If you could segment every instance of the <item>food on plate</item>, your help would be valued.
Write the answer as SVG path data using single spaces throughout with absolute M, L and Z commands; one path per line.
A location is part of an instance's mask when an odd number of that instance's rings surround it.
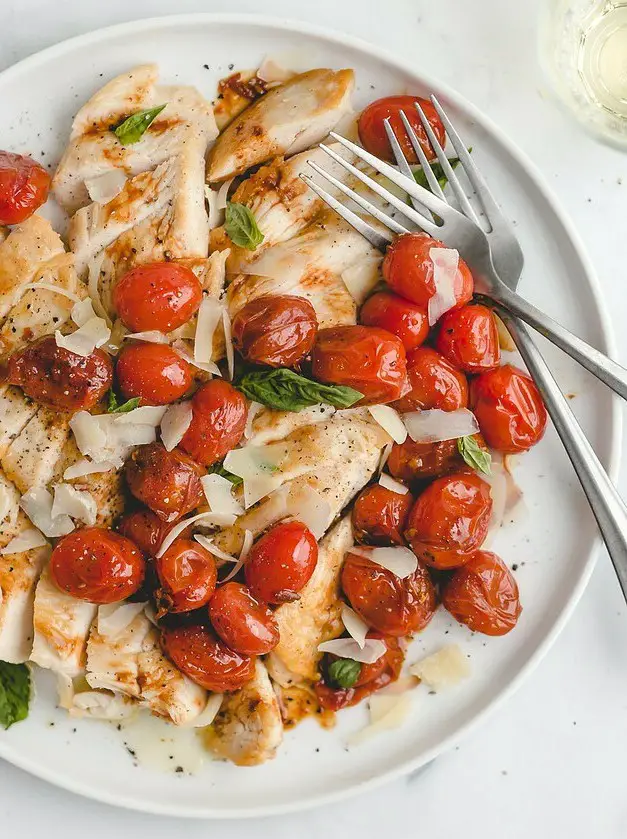
M 382 254 L 324 203 L 302 178 L 317 161 L 342 184 L 353 177 L 318 145 L 351 114 L 354 71 L 321 68 L 298 74 L 239 73 L 223 83 L 216 109 L 193 87 L 160 84 L 157 66 L 147 63 L 111 80 L 79 109 L 51 187 L 68 216 L 68 246 L 36 210 L 46 199 L 50 179 L 38 163 L 9 152 L 0 152 L 0 225 L 13 225 L 0 236 L 0 532 L 0 661 L 24 669 L 27 662 L 52 671 L 60 680 L 60 705 L 74 715 L 118 720 L 142 708 L 179 726 L 199 726 L 207 751 L 240 766 L 257 765 L 275 757 L 285 730 L 310 713 L 324 720 L 389 686 L 399 693 L 417 684 L 416 676 L 403 677 L 407 647 L 443 607 L 470 630 L 496 636 L 512 630 L 520 614 L 518 588 L 505 563 L 482 549 L 504 506 L 491 452 L 523 452 L 542 438 L 547 414 L 528 376 L 501 360 L 496 322 L 489 308 L 472 301 L 474 278 L 457 251 L 420 232 L 398 236 Z M 419 103 L 440 141 L 444 130 L 430 102 L 410 94 L 373 101 L 357 118 L 360 140 L 372 153 L 392 161 L 384 119 L 397 129 L 411 161 L 416 161 L 399 119 L 404 108 L 428 158 L 434 154 L 413 104 Z M 355 156 L 334 142 L 333 149 L 351 163 Z

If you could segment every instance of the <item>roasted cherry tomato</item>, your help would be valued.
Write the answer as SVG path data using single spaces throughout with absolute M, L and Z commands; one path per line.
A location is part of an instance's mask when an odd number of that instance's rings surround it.
M 421 147 L 428 159 L 432 159 L 435 155 L 416 108 L 416 102 L 420 105 L 440 144 L 444 145 L 446 138 L 444 127 L 432 103 L 428 100 L 413 95 L 394 95 L 377 100 L 369 105 L 361 114 L 358 121 L 358 131 L 361 142 L 366 149 L 381 159 L 395 163 L 395 158 L 385 129 L 384 120 L 389 117 L 391 126 L 409 163 L 419 162 L 400 116 L 400 110 L 404 112 L 420 143 Z
M 127 399 L 139 397 L 143 405 L 166 405 L 179 399 L 190 389 L 192 382 L 192 372 L 189 364 L 170 347 L 162 344 L 139 342 L 125 345 L 117 358 L 116 373 L 120 390 Z
M 11 225 L 21 223 L 31 216 L 47 199 L 51 181 L 51 177 L 42 166 L 29 157 L 5 151 L 0 151 L 0 225 Z
M 60 589 L 76 598 L 94 603 L 105 604 L 121 601 L 135 593 L 141 586 L 145 573 L 145 561 L 139 549 L 127 538 L 106 528 L 96 527 L 87 527 L 74 531 L 60 539 L 51 555 L 50 569 L 53 580 Z
M 208 466 L 222 459 L 231 449 L 235 448 L 242 438 L 246 424 L 247 406 L 244 396 L 230 384 L 221 379 L 214 379 L 199 388 L 192 398 L 192 420 L 180 443 L 180 447 L 198 462 Z
M 406 359 L 403 344 L 397 337 L 386 330 L 367 326 L 339 326 L 319 331 L 312 355 L 312 371 L 315 378 L 323 382 L 351 387 L 363 394 L 362 404 L 389 402 L 400 398 L 407 391 Z
M 386 653 L 377 661 L 372 664 L 362 664 L 358 679 L 351 688 L 338 688 L 325 680 L 317 682 L 314 688 L 320 705 L 326 709 L 337 711 L 343 708 L 354 705 L 378 690 L 397 680 L 400 674 L 404 658 L 403 653 L 396 638 L 383 636 L 376 632 L 369 632 L 367 637 L 383 640 L 387 648 Z M 328 664 L 337 659 L 335 656 L 328 656 Z
M 461 472 L 438 479 L 428 486 L 419 497 L 410 513 L 406 536 L 415 554 L 427 564 L 439 569 L 453 568 L 463 565 L 482 544 L 487 534 L 492 510 L 492 501 L 489 484 L 473 472 Z
M 175 525 L 175 522 L 165 522 L 149 509 L 141 509 L 125 514 L 119 521 L 117 531 L 130 540 L 145 554 L 153 557 L 166 536 Z
M 396 294 L 383 291 L 372 295 L 363 306 L 360 313 L 360 320 L 364 325 L 379 327 L 388 331 L 397 336 L 402 342 L 407 352 L 419 346 L 426 340 L 429 330 L 428 318 L 425 309 Z
M 468 405 L 468 385 L 465 375 L 438 353 L 429 347 L 420 347 L 408 354 L 407 367 L 408 378 L 411 390 L 393 406 L 398 410 L 404 412 L 437 408 L 446 411 L 453 411 Z
M 205 498 L 200 478 L 204 473 L 204 469 L 185 454 L 178 449 L 168 452 L 162 444 L 156 442 L 140 446 L 134 450 L 125 465 L 125 475 L 131 493 L 153 511 L 163 522 L 174 522 L 198 506 Z
M 442 597 L 443 605 L 456 619 L 474 631 L 494 636 L 504 635 L 514 627 L 522 610 L 519 600 L 518 586 L 511 572 L 497 555 L 485 551 L 477 551 L 467 563 L 456 571 L 444 589 Z
M 114 306 L 119 317 L 127 328 L 134 332 L 154 330 L 168 332 L 185 324 L 197 311 L 202 300 L 202 287 L 199 280 L 190 268 L 173 262 L 162 262 L 137 266 L 121 277 L 114 289 L 113 296 Z
M 161 645 L 166 655 L 178 668 L 193 681 L 208 690 L 219 693 L 236 691 L 252 679 L 255 673 L 255 658 L 241 655 L 229 648 L 220 641 L 211 629 L 199 624 L 172 627 L 164 627 L 161 631 Z
M 413 504 L 413 496 L 408 492 L 402 495 L 377 483 L 371 485 L 363 490 L 356 500 L 352 512 L 352 522 L 355 536 L 359 541 L 376 545 L 404 545 L 404 533 L 406 521 L 410 510 Z
M 393 477 L 408 483 L 436 478 L 464 468 L 464 461 L 459 451 L 457 440 L 450 440 L 432 443 L 423 443 L 415 442 L 408 437 L 403 444 L 394 444 L 386 464 L 389 471 Z M 479 433 L 474 436 L 480 448 L 486 449 L 485 442 Z
M 245 565 L 245 578 L 252 595 L 263 603 L 278 604 L 299 599 L 299 593 L 312 576 L 318 559 L 318 547 L 315 537 L 305 525 L 296 520 L 275 525 L 252 546 Z
M 398 637 L 421 631 L 431 619 L 437 607 L 435 590 L 427 569 L 420 564 L 412 575 L 402 579 L 369 559 L 349 551 L 344 562 L 341 579 L 343 589 L 352 607 L 368 625 L 384 634 Z
M 194 539 L 177 538 L 161 557 L 156 558 L 154 562 L 160 585 L 155 594 L 157 609 L 157 619 L 168 613 L 177 613 L 188 612 L 206 605 L 210 600 L 216 588 L 217 576 L 217 567 L 214 557 Z
M 471 304 L 445 313 L 439 322 L 439 329 L 435 344 L 436 349 L 450 362 L 465 372 L 471 374 L 476 374 L 495 369 L 500 363 L 500 349 L 498 333 L 495 319 L 491 310 L 483 305 Z
M 434 265 L 431 250 L 445 247 L 442 243 L 424 233 L 408 233 L 400 236 L 388 247 L 383 264 L 383 276 L 390 287 L 397 293 L 427 310 L 429 301 L 436 293 L 434 274 Z M 474 289 L 474 282 L 469 268 L 460 256 L 453 287 L 457 307 L 468 303 L 472 297 Z
M 214 629 L 224 643 L 234 650 L 245 655 L 263 655 L 269 653 L 278 643 L 280 638 L 278 624 L 271 610 L 264 604 L 256 600 L 246 586 L 236 582 L 228 582 L 217 589 L 209 604 L 209 616 Z
M 546 410 L 540 394 L 535 384 L 530 377 L 512 365 L 506 364 L 493 371 L 481 374 L 471 384 L 471 405 L 483 435 L 489 446 L 504 453 L 513 453 L 527 450 L 537 443 L 544 434 L 547 418 Z
M 244 359 L 252 363 L 267 365 L 271 367 L 293 367 L 299 364 L 312 350 L 316 336 L 318 324 L 315 310 L 309 301 L 301 297 L 286 295 L 268 295 L 251 300 L 236 315 L 232 324 L 233 343 Z
M 67 411 L 89 410 L 99 401 L 111 386 L 113 370 L 110 358 L 103 350 L 95 349 L 89 356 L 83 357 L 57 346 L 54 336 L 45 336 L 13 354 L 7 364 L 7 383 L 20 386 L 29 397 L 39 403 L 58 410 Z

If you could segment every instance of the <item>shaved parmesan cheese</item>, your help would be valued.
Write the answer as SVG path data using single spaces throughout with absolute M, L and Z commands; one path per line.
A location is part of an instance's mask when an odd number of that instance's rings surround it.
M 225 345 L 227 361 L 228 377 L 231 382 L 234 376 L 234 362 L 235 364 L 234 349 L 232 339 L 231 321 L 227 310 L 223 307 L 222 314 L 222 318 L 225 341 Z
M 95 457 L 107 446 L 107 434 L 104 416 L 95 416 L 86 411 L 79 411 L 74 415 L 70 421 L 70 426 L 74 434 L 77 446 L 81 453 Z
M 411 710 L 412 701 L 410 693 L 405 692 L 399 695 L 389 694 L 375 694 L 369 699 L 370 724 L 360 731 L 350 737 L 348 741 L 348 745 L 359 745 L 382 731 L 389 730 L 400 727 L 407 718 Z
M 234 178 L 231 178 L 223 183 L 220 187 L 217 194 L 217 206 L 220 211 L 226 209 L 228 201 L 228 194 L 230 187 L 234 180 Z
M 407 494 L 409 490 L 405 485 L 394 479 L 387 473 L 382 473 L 379 478 L 379 484 L 390 491 L 403 495 Z
M 32 289 L 36 290 L 39 289 L 49 291 L 65 297 L 79 304 L 80 298 L 76 294 L 68 290 L 50 283 L 42 282 L 26 284 L 23 289 Z
M 30 520 L 46 537 L 59 537 L 67 534 L 74 530 L 74 524 L 68 514 L 53 517 L 52 513 L 53 501 L 52 495 L 43 487 L 35 487 L 21 497 L 20 505 Z
M 194 344 L 194 360 L 199 363 L 207 363 L 211 362 L 213 349 L 213 342 L 214 334 L 223 314 L 224 308 L 221 302 L 215 298 L 204 294 L 198 313 Z
M 113 417 L 114 425 L 148 425 L 154 428 L 160 424 L 167 409 L 167 406 L 141 406 L 130 411 L 118 414 L 107 415 Z
M 297 73 L 285 67 L 276 59 L 266 55 L 256 74 L 258 78 L 268 83 L 282 83 L 291 79 Z
M 110 323 L 109 317 L 100 297 L 99 290 L 99 280 L 105 253 L 104 249 L 101 252 L 88 261 L 88 292 L 94 308 L 95 313 Z
M 229 581 L 236 576 L 244 565 L 254 541 L 254 537 L 252 531 L 246 529 L 244 537 L 242 548 L 237 562 L 229 574 L 224 579 L 222 582 L 225 583 Z
M 400 579 L 404 579 L 410 576 L 416 571 L 418 563 L 417 557 L 409 548 L 402 546 L 374 548 L 355 546 L 351 548 L 349 552 L 365 557 L 389 571 Z
M 217 558 L 225 562 L 237 563 L 237 558 L 227 553 L 214 544 L 212 539 L 202 534 L 194 534 L 194 538 L 200 545 Z
M 70 421 L 70 426 L 74 434 L 77 446 L 81 453 L 96 462 L 108 461 L 120 467 L 134 446 L 150 443 L 156 441 L 156 427 L 161 421 L 166 410 L 166 406 L 144 406 L 125 413 L 115 414 L 93 415 L 85 411 L 78 411 Z
M 403 421 L 411 438 L 416 442 L 423 443 L 436 442 L 457 439 L 461 437 L 473 435 L 479 432 L 478 423 L 473 413 L 464 407 L 453 411 L 444 411 L 440 409 L 434 409 L 405 413 L 403 417 Z
M 428 301 L 428 321 L 430 326 L 434 325 L 443 314 L 455 306 L 457 301 L 455 295 L 459 262 L 459 254 L 457 250 L 448 248 L 431 248 L 429 254 L 433 264 L 433 278 L 436 292 Z
M 6 546 L 0 550 L 0 555 L 8 555 L 23 552 L 48 545 L 48 543 L 43 534 L 35 528 L 27 528 L 18 535 L 8 542 Z
M 223 694 L 217 693 L 208 695 L 207 703 L 203 711 L 191 721 L 179 724 L 179 727 L 204 728 L 211 725 L 220 709 L 223 699 Z
M 253 401 L 249 404 L 244 434 L 245 439 L 250 439 L 253 433 L 253 422 L 258 413 L 265 407 L 260 402 Z
M 103 174 L 93 178 L 86 178 L 84 182 L 86 188 L 89 196 L 92 201 L 99 204 L 106 204 L 113 200 L 123 189 L 127 180 L 126 176 L 121 169 L 111 169 Z
M 157 330 L 148 330 L 148 331 L 133 333 L 127 333 L 123 338 L 128 339 L 137 340 L 150 343 L 163 344 L 170 344 L 170 339 L 167 334 L 164 333 Z
M 212 512 L 231 514 L 238 516 L 244 512 L 243 508 L 235 498 L 232 493 L 233 485 L 227 478 L 217 474 L 209 474 L 202 477 L 201 480 L 206 499 Z
M 79 328 L 96 316 L 91 300 L 87 297 L 86 299 L 77 301 L 71 312 L 71 319 Z
M 444 647 L 435 653 L 421 660 L 410 667 L 409 672 L 417 677 L 428 686 L 436 690 L 456 685 L 470 675 L 470 666 L 467 658 L 462 652 L 458 645 L 452 644 Z
M 180 521 L 167 533 L 156 554 L 156 558 L 160 558 L 180 534 L 184 532 L 189 526 L 202 520 L 202 523 L 209 526 L 217 526 L 222 527 L 232 525 L 235 521 L 236 516 L 232 515 L 209 512 L 203 512 Z
M 284 478 L 279 472 L 281 466 L 287 458 L 289 453 L 289 446 L 282 443 L 276 443 L 263 446 L 248 445 L 238 449 L 231 450 L 224 459 L 224 468 L 243 479 L 244 483 L 244 505 L 248 508 L 280 486 Z
M 72 485 L 65 483 L 54 485 L 54 500 L 52 506 L 51 514 L 54 519 L 63 515 L 68 515 L 73 518 L 81 521 L 90 526 L 95 524 L 97 515 L 97 505 L 95 500 L 89 492 L 77 489 Z
M 185 401 L 168 407 L 161 421 L 161 439 L 167 451 L 171 451 L 179 444 L 189 427 L 191 423 L 193 412 L 191 401 Z
M 382 256 L 370 256 L 346 268 L 341 274 L 341 278 L 345 285 L 349 293 L 358 305 L 362 305 L 371 292 L 381 279 L 380 269 L 383 258 Z
M 388 405 L 372 405 L 367 408 L 374 419 L 390 436 L 396 443 L 400 444 L 404 443 L 407 437 L 407 430 L 399 413 Z
M 209 185 L 205 185 L 204 191 L 208 212 L 208 229 L 212 230 L 220 226 L 224 221 L 223 215 L 218 206 L 218 192 L 212 189 Z
M 350 635 L 362 650 L 364 648 L 369 627 L 352 608 L 345 604 L 342 605 L 341 615 L 343 624 Z
M 98 609 L 97 622 L 98 633 L 103 636 L 113 639 L 129 626 L 136 616 L 142 612 L 148 603 L 144 602 L 128 603 L 115 603 L 100 605 Z
M 103 345 L 108 352 L 115 355 L 119 352 L 122 344 L 128 332 L 128 330 L 120 320 L 116 320 L 111 327 L 111 335 L 107 343 Z
M 516 350 L 516 346 L 510 334 L 502 320 L 496 312 L 492 310 L 492 312 L 496 325 L 500 348 L 504 351 L 513 352 Z
M 94 462 L 85 458 L 78 461 L 74 464 L 66 469 L 63 475 L 64 480 L 70 480 L 82 477 L 86 475 L 91 474 L 110 471 L 116 468 L 116 464 L 112 461 L 106 461 Z
M 357 641 L 352 638 L 340 638 L 320 643 L 317 648 L 319 652 L 332 654 L 342 658 L 348 658 L 366 664 L 372 664 L 381 658 L 386 652 L 387 648 L 385 643 L 379 639 L 367 638 L 362 647 Z
M 287 513 L 307 526 L 318 541 L 323 536 L 333 517 L 330 503 L 316 490 L 308 485 L 291 487 L 287 496 Z
M 388 460 L 392 450 L 393 446 L 393 442 L 389 442 L 383 448 L 377 470 L 377 474 L 381 474 Z
M 100 347 L 108 341 L 111 335 L 111 331 L 106 322 L 102 318 L 96 317 L 92 317 L 74 332 L 64 336 L 59 330 L 55 330 L 55 341 L 58 346 L 82 357 L 86 357 L 92 354 L 96 348 Z M 76 304 L 77 307 L 82 304 Z
M 222 376 L 221 372 L 218 366 L 213 362 L 200 362 L 196 361 L 193 355 L 189 350 L 185 341 L 181 339 L 176 339 L 172 345 L 172 349 L 191 365 L 208 373 L 213 375 Z

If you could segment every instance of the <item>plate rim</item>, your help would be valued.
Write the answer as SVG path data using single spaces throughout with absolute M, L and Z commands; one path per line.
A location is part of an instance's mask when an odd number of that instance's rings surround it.
M 194 12 L 141 18 L 92 30 L 63 40 L 26 57 L 0 72 L 0 87 L 11 82 L 21 74 L 30 72 L 50 60 L 79 48 L 130 33 L 188 25 L 243 25 L 281 30 L 322 39 L 340 46 L 366 52 L 379 60 L 436 88 L 497 140 L 522 169 L 545 200 L 568 238 L 592 293 L 607 354 L 615 360 L 617 353 L 614 331 L 598 276 L 576 227 L 534 162 L 490 117 L 447 83 L 368 41 L 333 29 L 304 21 L 259 14 Z M 570 618 L 589 582 L 603 543 L 601 536 L 597 532 L 578 581 L 568 601 L 548 632 L 513 678 L 471 719 L 461 724 L 435 746 L 413 759 L 407 760 L 369 779 L 340 790 L 317 794 L 304 801 L 299 800 L 286 804 L 260 806 L 241 812 L 234 808 L 218 811 L 183 804 L 146 802 L 129 795 L 123 798 L 64 776 L 56 777 L 54 773 L 16 752 L 9 743 L 0 742 L 0 757 L 32 775 L 73 793 L 114 806 L 147 813 L 185 818 L 221 819 L 246 819 L 304 811 L 359 795 L 405 775 L 427 764 L 479 727 L 485 719 L 503 705 L 533 671 L 551 647 Z M 618 395 L 612 394 L 610 415 L 611 431 L 607 471 L 612 480 L 616 481 L 621 463 L 623 418 Z

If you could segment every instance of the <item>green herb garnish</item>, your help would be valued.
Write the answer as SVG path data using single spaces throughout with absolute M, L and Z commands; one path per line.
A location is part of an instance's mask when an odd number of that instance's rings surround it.
M 239 203 L 228 202 L 226 207 L 225 230 L 228 236 L 235 245 L 251 250 L 255 250 L 264 240 L 264 235 L 260 230 L 253 214 L 249 208 L 243 204 Z
M 487 475 L 491 474 L 491 456 L 490 452 L 481 448 L 474 436 L 464 436 L 457 439 L 458 451 L 466 463 L 470 467 Z
M 442 167 L 439 163 L 433 162 L 431 164 L 431 168 L 442 190 L 447 185 L 448 179 Z M 413 171 L 414 178 L 417 184 L 430 191 L 432 191 L 424 171 L 422 168 L 418 168 Z M 454 170 L 460 163 L 460 158 L 452 158 L 448 161 Z
M 221 465 L 218 465 L 208 470 L 208 474 L 216 474 L 222 476 L 228 480 L 236 487 L 243 483 L 243 479 L 239 476 L 232 473 L 227 470 Z
M 132 398 L 121 404 L 118 402 L 118 398 L 113 390 L 109 390 L 108 396 L 107 413 L 127 413 L 139 407 L 141 399 L 137 397 Z
M 31 678 L 29 668 L 24 664 L 16 664 L 0 661 L 0 726 L 7 729 L 15 723 L 24 719 L 28 716 L 31 687 Z
M 353 687 L 360 676 L 361 670 L 361 664 L 351 659 L 345 659 L 341 658 L 333 661 L 328 667 L 327 672 L 329 681 L 334 685 L 340 688 L 347 689 Z
M 122 145 L 127 146 L 138 142 L 157 116 L 163 111 L 167 104 L 168 103 L 152 108 L 141 110 L 129 116 L 112 128 L 113 132 L 116 136 Z
M 297 412 L 305 408 L 321 403 L 326 403 L 338 408 L 348 408 L 360 400 L 364 395 L 351 387 L 323 384 L 305 377 L 289 369 L 280 368 L 272 370 L 255 371 L 244 374 L 237 386 L 249 399 L 259 402 L 273 409 Z

